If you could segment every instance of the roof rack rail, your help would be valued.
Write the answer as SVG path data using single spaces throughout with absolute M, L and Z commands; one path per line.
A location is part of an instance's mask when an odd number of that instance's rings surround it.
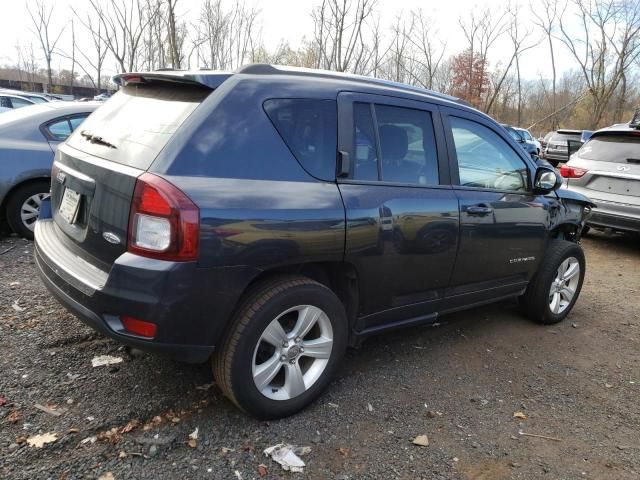
M 380 79 L 373 77 L 348 73 L 317 69 L 256 63 L 244 66 L 237 70 L 236 73 L 245 74 L 268 75 L 278 75 L 276 74 L 307 76 L 322 78 L 342 80 L 347 80 L 396 88 L 404 90 L 428 95 L 444 99 L 469 106 L 469 103 L 459 98 L 438 92 L 423 88 L 392 81 Z
M 629 125 L 631 128 L 640 129 L 640 107 L 636 107 L 634 114 L 630 122 L 629 121 Z

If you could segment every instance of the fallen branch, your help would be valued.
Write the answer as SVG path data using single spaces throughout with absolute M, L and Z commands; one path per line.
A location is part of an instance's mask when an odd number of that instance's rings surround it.
M 3 255 L 7 253 L 15 248 L 15 245 L 12 245 L 12 246 L 8 248 L 1 252 L 0 251 L 0 255 Z
M 531 437 L 540 438 L 559 442 L 562 441 L 561 439 L 554 437 L 536 434 L 528 433 L 520 431 L 519 435 Z

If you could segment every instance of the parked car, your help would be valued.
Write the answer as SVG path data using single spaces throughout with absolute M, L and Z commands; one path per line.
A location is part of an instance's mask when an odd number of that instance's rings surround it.
M 528 142 L 524 136 L 521 131 L 523 129 L 518 129 L 509 125 L 503 124 L 502 126 L 506 129 L 510 136 L 519 144 L 521 148 L 531 156 L 534 160 L 538 158 L 538 150 L 535 144 Z
M 531 133 L 527 129 L 516 127 L 512 127 L 522 136 L 526 143 L 533 144 L 536 148 L 536 155 L 539 156 L 541 151 L 541 145 L 539 141 L 531 135 Z
M 66 139 L 69 135 L 99 104 L 79 104 L 63 102 L 49 102 L 23 109 L 11 111 L 0 115 L 0 217 L 4 217 L 13 231 L 26 238 L 33 238 L 33 231 L 42 199 L 49 195 L 50 175 L 55 150 L 58 144 Z
M 587 226 L 598 229 L 610 229 L 621 232 L 640 232 L 640 115 L 637 115 L 635 121 L 630 124 L 606 128 L 594 132 L 589 141 L 582 146 L 561 169 L 562 176 L 566 178 L 566 187 L 571 191 L 586 195 L 597 204 L 588 220 Z
M 11 110 L 20 108 L 28 106 L 35 104 L 35 102 L 31 100 L 21 96 L 9 94 L 0 93 L 0 112 L 6 112 Z
M 582 144 L 582 130 L 576 130 L 560 129 L 553 133 L 548 140 L 546 146 L 541 155 L 545 159 L 555 166 L 559 164 L 568 161 L 571 152 L 569 152 L 569 141 L 573 145 L 576 151 Z
M 52 174 L 50 217 L 36 223 L 35 256 L 38 272 L 51 293 L 86 324 L 123 343 L 197 363 L 211 358 L 214 375 L 223 392 L 241 409 L 263 419 L 293 414 L 313 401 L 331 380 L 348 345 L 394 328 L 437 321 L 441 314 L 507 298 L 519 298 L 531 319 L 548 325 L 565 319 L 579 296 L 586 264 L 578 241 L 591 203 L 584 195 L 557 190 L 562 178 L 552 169 L 537 165 L 497 122 L 452 97 L 392 82 L 332 72 L 254 65 L 233 74 L 207 71 L 132 73 L 114 77 L 121 88 L 58 148 Z
M 47 94 L 41 94 L 16 90 L 6 89 L 0 89 L 0 95 L 5 94 L 14 95 L 31 100 L 34 103 L 46 103 L 52 100 L 45 95 Z
M 547 146 L 547 144 L 550 139 L 555 133 L 555 131 L 550 131 L 543 137 L 539 137 L 538 140 L 540 142 L 541 154 L 541 158 Z

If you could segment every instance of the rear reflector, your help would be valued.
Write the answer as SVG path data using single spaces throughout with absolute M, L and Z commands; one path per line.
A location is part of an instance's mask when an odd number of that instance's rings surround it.
M 587 169 L 577 167 L 573 167 L 566 165 L 562 165 L 560 171 L 562 177 L 567 178 L 579 178 L 583 176 L 587 173 Z
M 127 331 L 136 335 L 151 338 L 155 337 L 157 328 L 155 324 L 153 323 L 137 319 L 124 315 L 120 317 L 122 323 L 124 327 Z

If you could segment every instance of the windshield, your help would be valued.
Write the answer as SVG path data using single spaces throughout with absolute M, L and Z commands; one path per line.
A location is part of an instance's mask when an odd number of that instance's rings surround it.
M 68 144 L 77 149 L 108 160 L 146 170 L 179 127 L 212 90 L 195 86 L 184 86 L 149 84 L 136 84 L 123 87 L 98 109 L 69 137 Z
M 610 162 L 626 163 L 630 159 L 640 161 L 640 135 L 628 134 L 621 134 L 617 135 L 605 135 L 597 136 L 584 144 L 576 154 L 581 159 Z
M 520 133 L 525 140 L 532 140 L 532 137 L 528 131 L 523 129 L 517 129 L 518 133 Z

